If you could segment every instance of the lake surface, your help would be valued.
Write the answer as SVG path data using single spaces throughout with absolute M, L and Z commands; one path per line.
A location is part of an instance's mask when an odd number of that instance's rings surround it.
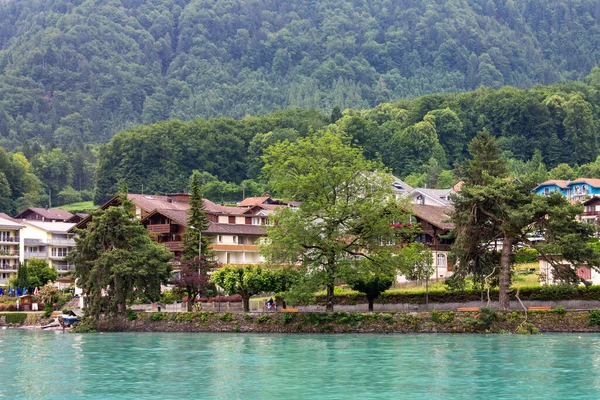
M 516 398 L 533 399 L 600 398 L 600 335 L 556 334 L 529 336 L 505 335 L 307 335 L 136 333 L 88 334 L 10 330 L 0 330 L 0 398 L 23 399 L 346 399 L 435 399 Z

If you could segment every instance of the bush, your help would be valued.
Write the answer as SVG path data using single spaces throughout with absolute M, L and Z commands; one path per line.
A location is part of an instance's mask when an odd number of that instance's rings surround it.
M 498 316 L 495 310 L 490 307 L 481 307 L 478 315 L 477 319 L 481 326 L 487 327 L 491 326 L 492 323 L 497 320 Z
M 447 277 L 444 281 L 444 285 L 447 290 L 451 292 L 459 291 L 463 291 L 465 288 L 466 284 L 465 280 L 460 278 L 460 277 L 453 275 L 449 277 Z
M 150 315 L 150 317 L 151 321 L 155 321 L 154 322 L 163 320 L 166 318 L 166 314 L 161 312 L 155 312 Z
M 138 315 L 137 312 L 134 311 L 130 309 L 128 310 L 127 311 L 127 319 L 130 321 L 136 320 Z
M 259 315 L 256 320 L 259 323 L 263 323 L 271 321 L 269 315 Z
M 589 325 L 591 326 L 596 325 L 600 325 L 600 309 L 592 309 L 590 310 L 589 311 Z
M 516 250 L 514 260 L 515 264 L 520 264 L 533 263 L 538 261 L 539 253 L 536 249 L 524 248 Z
M 553 311 L 555 313 L 561 316 L 562 317 L 566 314 L 566 310 L 565 308 L 561 306 L 557 306 Z
M 521 334 L 537 334 L 539 333 L 539 329 L 529 322 L 525 321 L 517 328 L 516 333 Z
M 23 324 L 27 318 L 27 314 L 25 313 L 8 313 L 4 314 L 0 314 L 4 316 L 5 316 L 5 322 L 8 324 Z

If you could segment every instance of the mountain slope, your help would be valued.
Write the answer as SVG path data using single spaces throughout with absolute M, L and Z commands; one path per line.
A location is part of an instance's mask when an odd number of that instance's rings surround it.
M 600 4 L 592 0 L 400 0 L 166 0 L 159 2 L 136 0 L 22 0 L 0 5 L 0 145 L 11 148 L 29 140 L 66 146 L 74 143 L 105 142 L 117 132 L 136 124 L 174 118 L 185 120 L 201 117 L 257 115 L 290 106 L 313 107 L 329 111 L 335 106 L 365 108 L 390 100 L 427 94 L 471 90 L 482 85 L 496 88 L 505 85 L 521 87 L 579 78 L 587 74 L 600 58 Z

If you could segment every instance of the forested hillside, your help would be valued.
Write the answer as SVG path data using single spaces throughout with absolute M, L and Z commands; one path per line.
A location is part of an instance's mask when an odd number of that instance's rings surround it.
M 364 109 L 388 101 L 431 93 L 459 92 L 484 86 L 498 88 L 504 85 L 523 87 L 581 78 L 600 60 L 600 3 L 594 0 L 164 0 L 14 0 L 0 5 L 0 146 L 13 150 L 28 140 L 30 147 L 51 143 L 63 149 L 107 141 L 116 133 L 140 123 L 148 124 L 171 118 L 190 120 L 200 117 L 240 117 L 263 114 L 293 106 L 314 107 L 329 114 L 334 107 Z
M 513 175 L 534 184 L 550 178 L 571 180 L 578 175 L 600 178 L 599 138 L 600 118 L 600 68 L 595 68 L 584 81 L 522 89 L 507 87 L 499 90 L 485 89 L 455 94 L 427 95 L 414 99 L 380 104 L 370 110 L 347 109 L 342 113 L 336 108 L 329 117 L 315 110 L 289 109 L 261 117 L 249 117 L 239 120 L 221 118 L 186 122 L 174 120 L 133 128 L 117 135 L 104 147 L 98 164 L 95 200 L 100 203 L 115 193 L 119 179 L 125 179 L 131 191 L 151 193 L 183 190 L 193 169 L 203 172 L 204 192 L 215 201 L 240 199 L 245 188 L 245 195 L 259 195 L 268 189 L 261 180 L 262 154 L 267 147 L 281 140 L 293 141 L 323 128 L 345 135 L 363 148 L 365 156 L 370 159 L 380 158 L 397 176 L 416 186 L 449 187 L 460 179 L 460 170 L 453 170 L 464 159 L 469 141 L 480 131 L 487 131 L 498 139 Z

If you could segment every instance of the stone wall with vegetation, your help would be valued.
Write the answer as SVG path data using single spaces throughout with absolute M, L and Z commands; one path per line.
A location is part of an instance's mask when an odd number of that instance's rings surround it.
M 560 306 L 551 311 L 519 311 L 499 312 L 486 308 L 473 312 L 437 311 L 414 313 L 399 313 L 395 312 L 383 313 L 352 313 L 344 312 L 322 313 L 270 313 L 256 314 L 203 312 L 191 313 L 130 313 L 127 318 L 98 321 L 93 328 L 99 331 L 166 332 L 244 332 L 267 333 L 526 333 L 549 332 L 600 332 L 600 309 L 585 311 L 568 311 Z M 87 330 L 93 326 L 83 327 Z

